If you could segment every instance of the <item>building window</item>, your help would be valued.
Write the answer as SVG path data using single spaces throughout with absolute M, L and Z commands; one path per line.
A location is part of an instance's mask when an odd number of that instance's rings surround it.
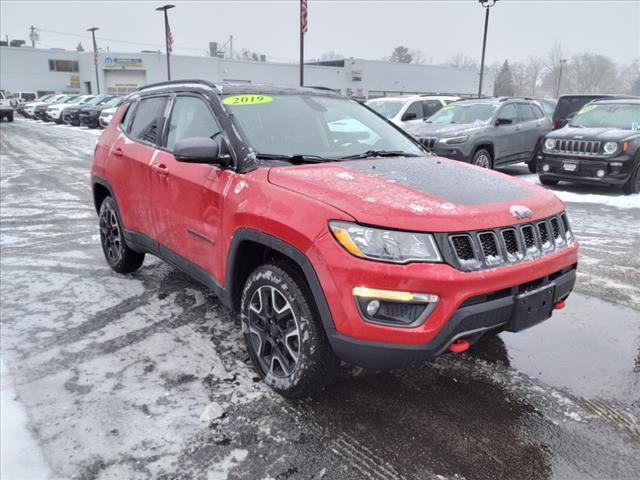
M 79 68 L 78 61 L 66 60 L 55 60 L 49 59 L 49 71 L 66 72 L 79 72 Z

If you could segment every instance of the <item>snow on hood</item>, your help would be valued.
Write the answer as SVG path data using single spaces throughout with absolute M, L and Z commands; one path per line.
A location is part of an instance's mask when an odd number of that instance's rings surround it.
M 509 209 L 515 205 L 527 207 L 533 212 L 533 220 L 555 214 L 563 210 L 564 205 L 553 193 L 527 182 L 499 173 L 455 161 L 437 157 L 414 158 L 400 157 L 370 159 L 307 165 L 275 167 L 268 172 L 270 183 L 302 194 L 330 205 L 346 213 L 361 223 L 415 231 L 452 231 L 473 230 L 524 223 L 532 219 L 515 220 Z

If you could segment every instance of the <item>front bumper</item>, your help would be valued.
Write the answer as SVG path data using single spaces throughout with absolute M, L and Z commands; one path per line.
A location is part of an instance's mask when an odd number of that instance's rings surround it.
M 65 110 L 62 115 L 62 118 L 63 122 L 72 125 L 78 126 L 79 124 L 79 113 L 77 110 L 73 111 L 67 111 Z
M 376 369 L 402 368 L 417 362 L 433 358 L 445 353 L 450 345 L 458 339 L 464 338 L 472 344 L 488 331 L 521 331 L 551 317 L 553 305 L 568 297 L 573 288 L 576 278 L 576 271 L 574 267 L 568 268 L 526 284 L 513 287 L 509 293 L 495 293 L 471 298 L 460 307 L 433 340 L 423 345 L 407 345 L 357 340 L 337 333 L 330 335 L 330 342 L 337 356 L 350 363 L 367 368 Z M 522 294 L 528 292 L 534 283 L 536 290 L 548 289 L 553 300 L 543 318 L 533 322 L 523 322 L 517 311 L 516 305 Z
M 564 286 L 555 288 L 554 300 L 569 292 L 573 286 L 575 274 L 562 281 L 557 280 L 559 271 L 563 275 L 576 267 L 578 259 L 578 246 L 576 242 L 565 248 L 544 256 L 502 267 L 465 273 L 445 263 L 412 263 L 401 265 L 365 260 L 354 257 L 341 248 L 329 232 L 318 238 L 306 253 L 315 269 L 327 301 L 335 330 L 327 332 L 331 345 L 338 356 L 351 363 L 374 368 L 389 368 L 405 365 L 417 359 L 433 357 L 443 352 L 461 331 L 477 321 L 486 322 L 486 330 L 506 327 L 511 320 L 515 296 L 521 287 L 542 282 L 545 278 Z M 412 327 L 374 324 L 363 320 L 353 295 L 353 288 L 358 286 L 387 290 L 395 290 L 438 295 L 439 299 L 437 305 L 423 323 Z M 495 295 L 479 306 L 469 303 L 484 295 Z M 494 304 L 496 291 L 507 296 Z M 482 314 L 482 320 L 475 319 L 478 309 Z M 463 322 L 471 313 L 474 318 Z
M 79 114 L 79 122 L 80 126 L 95 127 L 99 126 L 98 119 L 99 118 L 97 114 Z
M 551 155 L 543 153 L 539 157 L 538 172 L 540 176 L 552 179 L 581 183 L 605 185 L 622 185 L 626 183 L 634 170 L 634 168 L 638 161 L 633 155 L 626 154 L 608 158 L 585 158 L 566 156 Z M 575 171 L 566 170 L 564 164 L 576 164 Z M 600 177 L 597 173 L 600 170 L 604 172 L 604 176 Z M 544 171 L 545 165 L 548 165 L 548 171 Z M 612 163 L 618 163 L 622 165 L 612 165 Z
M 437 145 L 429 150 L 436 155 L 439 156 L 455 160 L 463 161 L 469 163 L 470 161 L 470 153 L 466 151 L 460 145 L 443 146 Z

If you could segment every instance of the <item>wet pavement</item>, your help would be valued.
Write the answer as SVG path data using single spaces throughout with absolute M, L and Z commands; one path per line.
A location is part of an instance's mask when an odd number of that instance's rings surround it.
M 53 476 L 67 478 L 348 479 L 516 479 L 638 478 L 640 461 L 640 198 L 619 198 L 615 192 L 589 189 L 590 202 L 576 201 L 583 192 L 558 186 L 558 195 L 571 195 L 568 210 L 576 235 L 582 245 L 578 284 L 565 309 L 554 313 L 553 319 L 525 332 L 488 337 L 464 354 L 446 356 L 405 371 L 379 373 L 348 369 L 321 395 L 293 403 L 276 396 L 256 379 L 242 342 L 238 318 L 224 309 L 210 292 L 181 272 L 149 256 L 138 273 L 122 277 L 111 272 L 103 261 L 88 182 L 90 159 L 97 132 L 18 120 L 0 125 L 1 352 L 18 399 L 27 414 L 29 426 Z M 523 167 L 509 167 L 508 172 L 535 181 Z

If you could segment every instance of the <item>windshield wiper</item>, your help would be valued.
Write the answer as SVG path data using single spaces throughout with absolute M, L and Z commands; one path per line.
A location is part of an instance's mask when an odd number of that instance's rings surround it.
M 325 157 L 315 155 L 303 154 L 293 154 L 295 155 L 279 154 L 257 153 L 255 155 L 257 159 L 272 160 L 282 160 L 291 162 L 306 163 L 318 163 L 338 161 L 339 160 L 335 158 Z
M 340 157 L 340 160 L 345 160 L 366 158 L 377 157 L 390 157 L 403 156 L 416 157 L 421 155 L 419 155 L 399 150 L 369 150 L 362 153 L 348 156 Z

